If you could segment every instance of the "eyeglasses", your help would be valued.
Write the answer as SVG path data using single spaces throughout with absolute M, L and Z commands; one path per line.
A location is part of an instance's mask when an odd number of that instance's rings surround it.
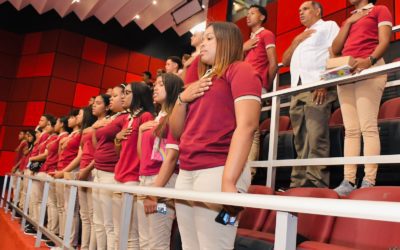
M 125 95 L 129 95 L 133 92 L 130 90 L 124 90 L 123 93 Z

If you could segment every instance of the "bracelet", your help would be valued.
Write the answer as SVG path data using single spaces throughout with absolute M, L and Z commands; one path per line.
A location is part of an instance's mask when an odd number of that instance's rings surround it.
M 184 102 L 181 98 L 181 94 L 179 94 L 178 97 L 178 102 L 180 105 L 187 104 L 187 102 Z

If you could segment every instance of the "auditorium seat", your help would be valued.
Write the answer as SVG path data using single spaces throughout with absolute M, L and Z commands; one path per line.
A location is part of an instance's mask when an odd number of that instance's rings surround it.
M 400 239 L 399 235 L 400 229 L 400 223 L 378 221 L 372 220 L 357 219 L 349 218 L 337 217 L 333 227 L 332 234 L 329 241 L 329 244 L 310 241 L 303 242 L 298 249 L 337 250 L 353 250 L 357 249 L 368 250 L 399 249 L 400 245 Z M 375 187 L 355 190 L 349 195 L 349 199 L 354 200 L 389 201 L 392 202 L 400 202 L 400 187 L 381 187 Z
M 240 213 L 239 217 L 239 221 L 238 232 L 239 235 L 241 230 L 260 230 L 264 223 L 269 213 L 269 210 L 253 208 L 246 208 Z M 270 188 L 265 186 L 257 185 L 253 185 L 249 187 L 248 193 L 255 194 L 269 195 L 273 195 L 273 190 Z
M 329 122 L 329 126 L 331 127 L 336 126 L 342 126 L 343 124 L 343 120 L 341 110 L 340 108 L 337 108 L 331 115 Z
M 330 236 L 332 228 L 333 223 L 335 218 L 330 216 L 324 216 L 311 214 L 297 213 L 298 219 L 298 235 L 302 238 L 311 239 L 318 242 L 327 242 Z M 279 193 L 284 196 L 310 197 L 321 198 L 326 198 L 337 199 L 338 197 L 337 193 L 330 189 L 320 188 L 294 188 L 286 191 L 287 192 Z M 261 231 L 247 232 L 244 236 L 255 239 L 267 241 L 273 244 L 275 237 L 274 233 L 276 212 L 272 210 Z M 273 221 L 273 228 L 270 227 Z
M 378 119 L 381 120 L 396 119 L 400 119 L 400 97 L 395 97 L 397 98 L 390 99 L 384 102 L 381 106 L 379 112 Z
M 287 131 L 290 127 L 290 118 L 287 116 L 280 116 L 279 119 L 279 132 L 283 131 Z M 265 135 L 265 134 L 270 132 L 270 126 L 271 120 L 270 118 L 266 118 L 259 126 L 261 134 Z

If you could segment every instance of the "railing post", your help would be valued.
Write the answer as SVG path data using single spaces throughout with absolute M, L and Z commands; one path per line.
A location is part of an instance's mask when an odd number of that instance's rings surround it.
M 12 175 L 10 175 L 9 190 L 8 188 L 7 201 L 5 207 L 5 212 L 7 213 L 9 209 L 9 205 L 11 200 L 11 195 L 12 185 L 13 187 L 14 176 Z
M 274 249 L 277 250 L 295 250 L 296 248 L 297 226 L 297 217 L 294 215 L 288 212 L 277 211 L 276 223 L 275 238 Z
M 77 187 L 75 186 L 70 186 L 70 191 L 68 203 L 66 214 L 66 220 L 64 234 L 64 238 L 63 242 L 64 248 L 70 248 L 72 224 L 74 219 L 75 207 L 76 200 L 77 196 Z
M 45 216 L 46 212 L 48 196 L 50 184 L 48 181 L 45 181 L 44 186 L 42 201 L 40 209 L 40 213 L 39 222 L 37 230 L 37 234 L 35 243 L 35 247 L 40 247 L 41 240 L 42 236 L 42 232 L 41 227 L 43 227 L 44 223 Z M 35 180 L 38 181 L 40 180 Z
M 277 159 L 278 138 L 279 126 L 280 104 L 280 98 L 281 97 L 277 96 L 272 97 L 271 110 L 271 118 L 269 144 L 268 160 L 267 175 L 266 186 L 270 187 L 274 190 L 275 186 L 276 169 L 273 165 L 273 161 Z M 278 73 L 274 80 L 274 91 L 276 91 L 279 84 L 279 73 Z
M 123 193 L 123 197 L 122 210 L 120 221 L 119 249 L 126 249 L 128 248 L 128 244 L 129 230 L 130 226 L 133 202 L 133 194 L 129 193 Z
M 5 200 L 5 195 L 7 186 L 7 182 L 9 178 L 9 177 L 10 176 L 6 175 L 5 174 L 4 179 L 2 193 L 1 195 L 0 208 L 2 208 Z
M 21 226 L 21 230 L 24 230 L 25 228 L 26 220 L 25 215 L 26 216 L 28 216 L 28 212 L 30 199 L 30 195 L 32 190 L 32 184 L 33 180 L 27 176 L 24 177 L 27 178 L 28 178 L 28 184 L 27 186 L 25 198 L 23 212 L 25 216 L 22 217 Z M 32 212 L 31 210 L 30 212 Z
M 15 217 L 16 209 L 14 209 L 18 206 L 20 191 L 21 182 L 21 178 L 20 176 L 16 176 L 17 180 L 16 190 L 14 190 L 13 204 L 14 204 L 12 211 L 12 220 L 16 218 Z

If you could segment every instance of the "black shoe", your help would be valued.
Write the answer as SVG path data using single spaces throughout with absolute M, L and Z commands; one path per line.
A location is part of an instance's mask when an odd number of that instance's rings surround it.
M 21 218 L 22 217 L 19 213 L 15 213 L 14 218 Z
M 42 234 L 42 238 L 41 239 L 42 241 L 46 241 L 46 242 L 51 240 L 44 234 Z
M 25 228 L 24 233 L 24 234 L 29 235 L 36 235 L 37 233 L 37 232 L 33 227 L 29 226 Z
M 53 241 L 49 240 L 45 242 L 46 246 L 50 248 L 55 247 L 56 247 L 56 245 Z

